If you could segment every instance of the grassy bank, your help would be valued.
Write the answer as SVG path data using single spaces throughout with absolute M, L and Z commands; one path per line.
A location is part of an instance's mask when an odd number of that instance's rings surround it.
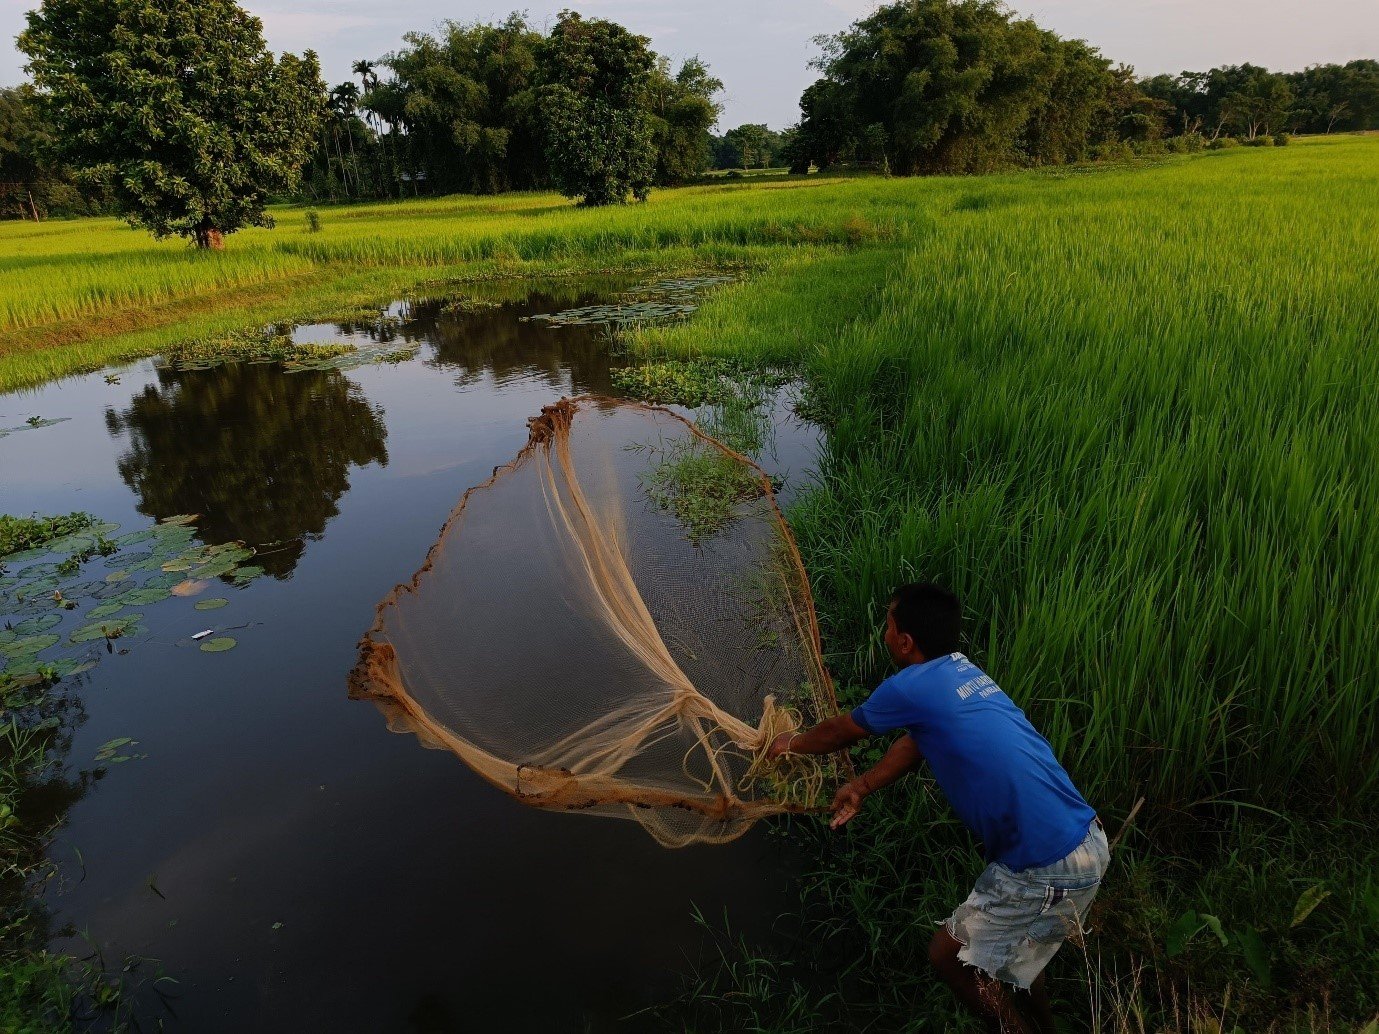
M 717 293 L 690 323 L 636 333 L 629 344 L 651 355 L 724 355 L 803 364 L 811 409 L 831 430 L 818 485 L 790 515 L 818 596 L 831 662 L 850 701 L 885 671 L 875 630 L 892 583 L 911 576 L 949 582 L 966 601 L 970 651 L 1034 717 L 1114 830 L 1140 796 L 1149 802 L 1120 850 L 1087 957 L 1057 963 L 1058 993 L 1085 1025 L 1124 1030 L 1348 1029 L 1379 1012 L 1379 856 L 1365 831 L 1379 816 L 1374 628 L 1379 621 L 1379 542 L 1369 515 L 1379 508 L 1379 428 L 1367 399 L 1379 377 L 1379 300 L 1371 284 L 1379 259 L 1379 138 L 1339 138 L 1268 150 L 1241 149 L 1122 168 L 1069 169 L 976 179 L 771 181 L 659 192 L 648 206 L 589 213 L 539 195 L 327 209 L 315 235 L 284 210 L 277 229 L 234 236 L 224 256 L 196 256 L 103 222 L 0 229 L 0 386 L 162 347 L 174 339 L 407 288 L 428 279 L 749 260 L 754 277 Z M 721 967 L 707 969 L 686 1025 L 740 1029 L 949 1029 L 952 1009 L 925 974 L 924 945 L 980 868 L 969 842 L 923 781 L 876 799 L 842 837 L 806 830 L 818 848 L 791 954 L 770 959 L 727 941 Z M 1331 892 L 1295 924 L 1300 904 Z
M 671 354 L 724 351 L 807 361 L 813 400 L 832 431 L 819 486 L 790 515 L 818 594 L 833 666 L 855 701 L 885 671 L 876 629 L 889 588 L 900 577 L 934 578 L 955 586 L 967 604 L 970 650 L 1029 711 L 1114 828 L 1141 795 L 1149 804 L 1125 844 L 1099 920 L 1098 958 L 1062 965 L 1061 995 L 1082 1014 L 1137 999 L 1155 1024 L 1188 1029 L 1193 994 L 1248 1031 L 1276 1023 L 1344 1029 L 1379 1012 L 1379 860 L 1365 826 L 1374 820 L 1379 744 L 1371 628 L 1379 613 L 1379 543 L 1367 515 L 1379 504 L 1379 432 L 1368 397 L 1379 376 L 1379 302 L 1370 286 L 1379 172 L 1366 141 L 1302 149 L 1280 164 L 1208 160 L 1079 179 L 945 182 L 952 211 L 933 230 L 871 253 L 782 267 L 716 297 L 691 324 L 641 334 L 642 347 Z M 808 926 L 791 970 L 737 951 L 706 986 L 726 993 L 724 1024 L 805 1030 L 821 1016 L 943 1030 L 953 1019 L 923 972 L 929 932 L 963 894 L 980 862 L 923 785 L 873 801 L 864 826 L 820 844 L 819 869 L 806 891 Z M 1189 911 L 1219 917 L 1226 943 L 1212 933 L 1175 943 Z M 1312 916 L 1291 926 L 1300 897 L 1318 884 L 1334 893 Z

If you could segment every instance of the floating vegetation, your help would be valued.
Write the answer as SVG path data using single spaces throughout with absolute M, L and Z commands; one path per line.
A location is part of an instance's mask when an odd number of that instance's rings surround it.
M 676 443 L 660 452 L 660 458 L 642 480 L 648 497 L 654 505 L 673 514 L 685 530 L 689 539 L 696 543 L 725 529 L 734 521 L 740 503 L 761 497 L 764 491 L 762 483 L 754 469 L 740 460 L 697 438 Z
M 366 346 L 340 343 L 336 344 L 302 345 L 297 347 L 317 350 L 284 362 L 285 372 L 298 372 L 310 370 L 347 370 L 370 364 L 397 364 L 415 358 L 419 345 L 413 344 L 397 348 L 389 342 L 379 342 Z
M 628 396 L 651 403 L 680 405 L 692 408 L 708 405 L 725 405 L 750 394 L 754 396 L 764 391 L 774 391 L 793 380 L 793 373 L 784 369 L 754 365 L 737 359 L 722 357 L 704 357 L 695 359 L 654 361 L 613 370 L 612 383 Z
M 174 346 L 163 354 L 164 365 L 180 371 L 206 370 L 229 363 L 280 363 L 287 365 L 298 363 L 311 363 L 347 355 L 355 350 L 353 346 L 345 343 L 317 344 L 302 344 L 294 342 L 290 334 L 274 328 L 266 331 L 238 332 L 215 338 L 201 339 Z
M 90 528 L 97 522 L 91 514 L 74 512 L 63 516 L 23 518 L 0 514 L 0 565 L 21 560 L 16 554 L 24 553 L 33 557 L 41 556 L 43 552 L 39 547 L 57 538 Z
M 201 642 L 199 647 L 202 652 L 211 653 L 218 653 L 227 651 L 237 646 L 237 640 L 232 637 L 224 636 L 207 639 Z
M 468 315 L 490 311 L 500 307 L 505 303 L 492 299 L 484 299 L 467 296 L 461 296 L 444 301 L 439 309 L 440 315 Z
M 229 599 L 221 597 L 214 597 L 201 600 L 194 605 L 194 609 L 198 611 L 209 611 L 219 609 L 229 604 Z
M 76 513 L 60 517 L 0 518 L 0 635 L 0 689 L 7 695 L 18 688 L 47 684 L 92 667 L 104 651 L 92 649 L 116 640 L 134 637 L 147 631 L 142 612 L 132 612 L 173 598 L 200 595 L 218 578 L 242 588 L 265 573 L 263 568 L 249 563 L 256 550 L 240 542 L 209 544 L 197 540 L 196 515 L 177 514 L 149 527 L 110 538 L 119 526 L 100 522 L 88 514 Z M 227 604 L 224 598 L 197 603 L 198 609 L 211 610 Z M 90 569 L 102 563 L 104 571 Z
M 704 294 L 713 287 L 734 281 L 736 277 L 723 274 L 715 274 L 664 280 L 625 292 L 618 302 L 581 307 L 550 314 L 540 314 L 524 317 L 522 321 L 546 323 L 551 326 L 573 326 L 606 325 L 617 329 L 641 324 L 665 322 L 686 317 L 697 309 Z
M 79 644 L 102 640 L 112 640 L 126 636 L 132 636 L 142 629 L 142 614 L 132 614 L 109 621 L 95 621 L 75 629 L 68 637 L 73 644 Z
M 102 765 L 121 763 L 137 759 L 145 759 L 149 755 L 143 754 L 126 753 L 130 748 L 138 745 L 138 741 L 128 737 L 120 737 L 109 741 L 99 747 L 94 757 L 95 762 Z
M 56 425 L 71 419 L 67 417 L 53 418 L 45 418 L 38 416 L 28 417 L 23 425 L 7 428 L 0 428 L 0 439 L 13 433 Z

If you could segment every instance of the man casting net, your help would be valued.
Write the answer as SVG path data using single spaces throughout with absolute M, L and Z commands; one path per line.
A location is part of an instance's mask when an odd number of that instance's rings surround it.
M 774 737 L 836 713 L 832 687 L 822 663 L 808 584 L 794 544 L 763 471 L 665 409 L 583 397 L 550 407 L 531 422 L 531 440 L 515 460 L 464 496 L 417 575 L 382 601 L 351 678 L 351 696 L 374 700 L 396 731 L 413 732 L 428 746 L 452 750 L 488 781 L 529 805 L 633 818 L 666 846 L 732 840 L 762 817 L 825 804 L 835 782 L 835 760 L 792 755 L 768 761 L 765 754 Z

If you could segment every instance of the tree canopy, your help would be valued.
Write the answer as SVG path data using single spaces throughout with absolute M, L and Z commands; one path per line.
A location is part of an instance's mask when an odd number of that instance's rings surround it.
M 1207 71 L 1155 76 L 1141 81 L 1142 90 L 1162 105 L 1167 121 L 1179 132 L 1200 132 L 1210 136 L 1237 134 L 1250 139 L 1262 133 L 1281 132 L 1325 133 L 1379 128 L 1379 61 L 1365 59 L 1341 64 L 1316 65 L 1299 72 L 1279 73 L 1251 64 L 1218 67 Z
M 218 246 L 222 234 L 269 221 L 264 208 L 270 194 L 293 189 L 306 159 L 325 103 L 316 55 L 274 57 L 266 48 L 260 23 L 231 0 L 183 0 L 169 5 L 152 0 L 44 0 L 17 41 L 50 116 L 53 137 L 61 154 L 84 178 L 106 184 L 117 208 L 135 225 L 146 227 L 157 236 L 182 235 L 205 247 Z
M 563 11 L 545 44 L 546 68 L 540 103 L 546 135 L 547 155 L 555 181 L 563 193 L 591 206 L 625 202 L 629 194 L 643 201 L 655 174 L 656 156 L 648 98 L 656 63 L 648 40 L 604 19 L 585 19 L 573 12 Z
M 824 75 L 804 92 L 798 138 L 793 146 L 795 166 L 813 160 L 822 165 L 848 159 L 875 162 L 900 173 L 981 172 L 1011 165 L 1069 161 L 1088 156 L 1100 142 L 1152 136 L 1158 128 L 1128 69 L 1116 68 L 1085 42 L 1065 40 L 1025 19 L 1016 19 L 999 0 L 901 0 L 881 7 L 840 34 L 817 39 L 823 54 L 814 64 Z

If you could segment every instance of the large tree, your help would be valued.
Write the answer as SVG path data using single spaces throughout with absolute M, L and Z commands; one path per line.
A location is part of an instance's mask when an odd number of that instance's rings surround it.
M 653 145 L 657 154 L 655 180 L 658 185 L 672 185 L 684 182 L 707 171 L 711 158 L 711 131 L 722 109 L 715 97 L 723 90 L 723 83 L 711 74 L 706 64 L 695 56 L 683 61 L 679 71 L 671 75 L 669 60 L 662 58 L 658 60 L 650 81 L 648 103 L 651 112 Z
M 883 6 L 839 35 L 818 39 L 824 54 L 815 64 L 824 76 L 804 92 L 798 140 L 792 146 L 792 166 L 803 169 L 811 159 L 825 165 L 844 158 L 876 162 L 901 173 L 983 172 L 1006 166 L 1078 159 L 1103 140 L 1144 138 L 1157 132 L 1152 105 L 1146 105 L 1127 69 L 1115 69 L 1085 42 L 1064 40 L 1029 21 L 1015 18 L 1000 0 L 902 0 Z
M 584 19 L 575 12 L 564 11 L 543 46 L 545 83 L 541 97 L 549 163 L 556 182 L 564 194 L 591 206 L 625 203 L 629 194 L 644 201 L 656 172 L 655 129 L 649 102 L 655 58 L 645 37 L 634 35 L 618 24 L 601 19 Z
M 107 184 L 117 206 L 133 225 L 146 227 L 156 236 L 181 235 L 204 247 L 219 247 L 222 235 L 249 225 L 270 225 L 264 209 L 269 195 L 293 188 L 313 142 L 325 101 L 316 55 L 274 57 L 266 48 L 260 21 L 229 0 L 44 0 L 18 41 L 36 85 L 49 104 L 55 137 L 66 160 L 85 177 Z
M 367 78 L 362 104 L 390 127 L 389 144 L 409 177 L 423 176 L 433 190 L 485 193 L 542 186 L 549 180 L 535 109 L 535 90 L 541 35 L 530 29 L 522 16 L 515 13 L 499 24 L 446 22 L 434 33 L 407 33 L 404 47 L 381 62 L 393 73 L 390 79 Z

